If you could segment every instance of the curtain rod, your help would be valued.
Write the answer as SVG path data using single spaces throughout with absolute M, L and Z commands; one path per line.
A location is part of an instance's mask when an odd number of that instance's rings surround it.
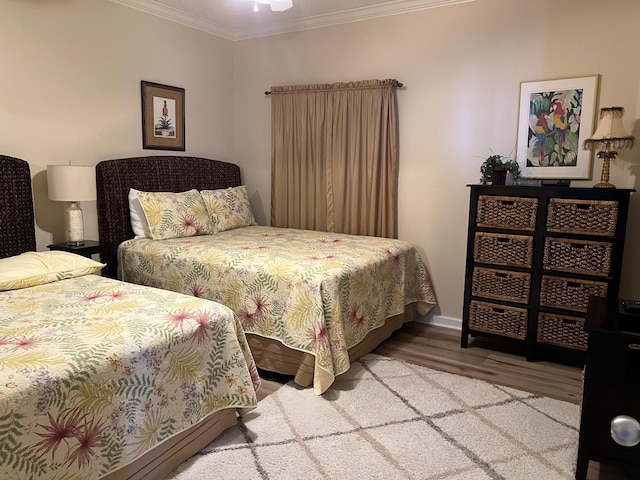
M 402 88 L 404 86 L 403 83 L 397 81 L 392 85 L 397 88 Z M 267 95 L 271 95 L 272 92 L 270 91 L 265 91 L 264 94 Z

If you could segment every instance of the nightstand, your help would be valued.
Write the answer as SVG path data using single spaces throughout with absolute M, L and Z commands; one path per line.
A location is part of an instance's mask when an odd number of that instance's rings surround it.
M 85 257 L 90 258 L 95 254 L 99 254 L 106 247 L 98 241 L 90 240 L 85 240 L 84 245 L 80 246 L 69 246 L 66 242 L 64 243 L 53 244 L 46 246 L 51 250 L 59 250 L 77 254 L 81 255 Z
M 583 480 L 586 476 L 590 459 L 614 466 L 628 476 L 620 478 L 640 478 L 640 427 L 638 423 L 640 416 L 640 302 L 608 298 L 590 297 L 585 327 L 589 334 L 587 356 L 585 367 L 576 479 Z

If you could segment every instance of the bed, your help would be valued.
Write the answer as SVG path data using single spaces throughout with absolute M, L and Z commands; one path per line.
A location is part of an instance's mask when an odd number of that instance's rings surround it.
M 0 478 L 59 479 L 161 479 L 235 423 L 239 412 L 256 407 L 259 378 L 240 323 L 231 310 L 212 301 L 99 276 L 103 263 L 62 251 L 36 252 L 31 179 L 27 161 L 0 155 L 0 378 Z
M 97 164 L 98 218 L 100 241 L 108 245 L 106 260 L 111 275 L 120 274 L 123 280 L 208 298 L 229 306 L 240 319 L 257 366 L 262 369 L 292 376 L 300 386 L 312 385 L 316 395 L 325 392 L 337 376 L 347 370 L 351 362 L 372 350 L 405 322 L 414 320 L 418 311 L 424 315 L 435 303 L 430 278 L 416 248 L 398 240 L 260 226 L 255 224 L 238 166 L 231 163 L 196 157 L 161 156 L 107 160 Z M 147 202 L 146 218 L 157 228 L 153 235 L 134 233 L 131 219 L 139 216 L 130 206 L 130 189 L 142 192 L 140 200 Z M 183 207 L 188 202 L 194 209 L 174 212 L 184 225 L 169 218 L 179 193 Z M 195 233 L 162 236 L 167 231 L 187 226 Z M 197 202 L 198 192 L 202 197 L 211 225 L 197 213 L 204 209 Z M 237 214 L 245 220 L 227 222 Z

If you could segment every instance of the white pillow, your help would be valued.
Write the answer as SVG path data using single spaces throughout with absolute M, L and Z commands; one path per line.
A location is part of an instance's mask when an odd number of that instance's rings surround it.
M 139 190 L 130 188 L 128 196 L 129 205 L 132 229 L 136 238 L 151 238 L 150 229 L 138 197 Z
M 106 265 L 88 258 L 68 252 L 53 250 L 55 251 L 27 252 L 16 256 L 0 259 L 0 291 L 24 288 L 49 283 L 69 278 L 92 274 L 103 268 Z

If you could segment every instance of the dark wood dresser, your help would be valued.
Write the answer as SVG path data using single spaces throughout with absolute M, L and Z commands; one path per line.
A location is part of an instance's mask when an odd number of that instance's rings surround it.
M 528 360 L 533 360 L 540 352 L 553 350 L 561 355 L 578 352 L 582 357 L 587 348 L 588 335 L 584 328 L 589 296 L 618 297 L 630 193 L 631 189 L 603 189 L 550 186 L 509 186 L 471 185 L 461 346 L 466 349 L 470 336 L 488 336 L 519 343 Z

